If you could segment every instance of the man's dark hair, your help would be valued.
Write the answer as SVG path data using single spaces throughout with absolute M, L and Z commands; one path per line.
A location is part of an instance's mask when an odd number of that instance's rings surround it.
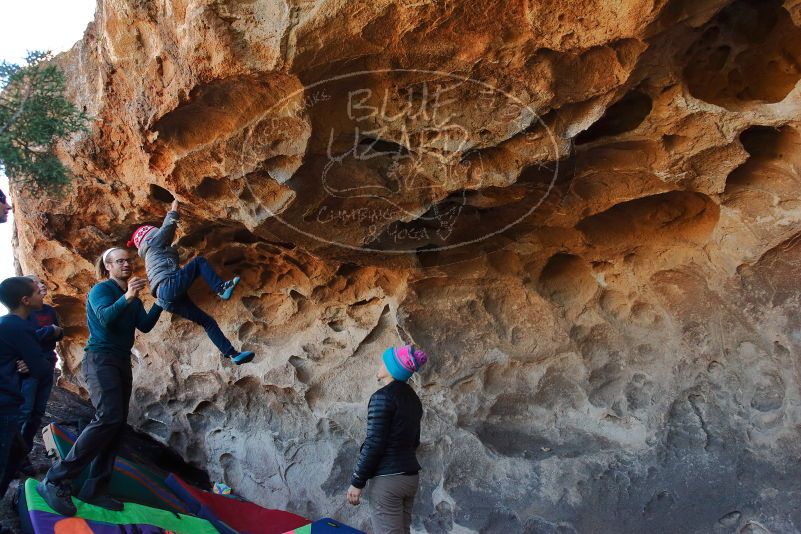
M 21 303 L 23 297 L 30 297 L 38 290 L 31 279 L 24 277 L 11 277 L 0 282 L 0 302 L 10 310 L 17 308 Z

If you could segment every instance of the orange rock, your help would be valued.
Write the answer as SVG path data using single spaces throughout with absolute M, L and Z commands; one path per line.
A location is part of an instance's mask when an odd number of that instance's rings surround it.
M 59 145 L 58 153 L 76 177 L 65 199 L 35 199 L 15 189 L 19 266 L 48 280 L 66 327 L 65 378 L 77 386 L 86 332 L 83 305 L 95 256 L 143 222 L 157 222 L 174 196 L 186 207 L 177 242 L 187 257 L 202 253 L 225 275 L 242 275 L 241 296 L 221 305 L 199 283 L 191 297 L 215 316 L 237 344 L 257 352 L 256 362 L 238 369 L 223 363 L 198 327 L 167 314 L 152 333 L 137 338 L 131 422 L 258 503 L 320 517 L 332 511 L 367 529 L 367 512 L 340 508 L 359 443 L 378 358 L 385 346 L 411 340 L 426 348 L 432 359 L 415 383 L 427 408 L 420 454 L 424 469 L 414 528 L 427 531 L 532 532 L 708 531 L 762 509 L 759 521 L 777 531 L 790 530 L 799 488 L 799 273 L 801 224 L 799 137 L 801 38 L 797 3 L 760 0 L 523 2 L 511 1 L 141 2 L 105 0 L 81 42 L 57 59 L 68 75 L 70 96 L 97 119 L 91 131 Z

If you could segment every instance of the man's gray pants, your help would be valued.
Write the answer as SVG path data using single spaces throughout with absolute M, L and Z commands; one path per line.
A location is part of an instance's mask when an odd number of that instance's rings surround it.
M 87 351 L 82 366 L 92 403 L 95 408 L 95 416 L 81 433 L 66 456 L 51 467 L 46 476 L 47 480 L 58 484 L 71 483 L 89 466 L 89 471 L 78 497 L 82 499 L 100 496 L 106 494 L 114 469 L 115 458 L 121 446 L 129 410 L 129 404 L 132 391 L 132 373 L 130 355 L 124 355 Z
M 374 534 L 409 534 L 414 500 L 418 487 L 419 475 L 414 475 L 400 475 L 378 476 L 371 479 L 369 485 L 369 503 L 372 525 Z

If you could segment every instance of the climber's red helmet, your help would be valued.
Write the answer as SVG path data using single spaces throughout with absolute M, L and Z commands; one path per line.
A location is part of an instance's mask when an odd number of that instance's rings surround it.
M 147 225 L 143 225 L 136 229 L 131 238 L 127 243 L 128 247 L 134 246 L 138 249 L 145 238 L 151 231 L 156 229 L 156 226 Z

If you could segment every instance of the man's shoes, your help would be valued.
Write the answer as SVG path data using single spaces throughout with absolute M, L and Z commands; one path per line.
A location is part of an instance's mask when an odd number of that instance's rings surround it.
M 41 497 L 46 501 L 49 506 L 59 514 L 65 516 L 74 516 L 77 510 L 71 499 L 71 491 L 68 485 L 59 485 L 49 481 L 46 478 L 37 484 L 37 490 Z
M 22 475 L 21 480 L 28 477 L 32 477 L 36 474 L 36 470 L 32 464 L 29 457 L 26 456 L 19 467 L 18 472 Z
M 244 351 L 230 356 L 236 365 L 241 365 L 252 361 L 255 356 L 255 353 L 251 351 Z
M 108 495 L 101 495 L 94 496 L 87 496 L 79 495 L 77 498 L 89 504 L 96 506 L 112 511 L 119 512 L 124 510 L 124 503 Z
M 232 280 L 224 282 L 222 286 L 217 294 L 223 300 L 229 300 L 235 288 L 240 281 L 240 277 L 236 275 Z

